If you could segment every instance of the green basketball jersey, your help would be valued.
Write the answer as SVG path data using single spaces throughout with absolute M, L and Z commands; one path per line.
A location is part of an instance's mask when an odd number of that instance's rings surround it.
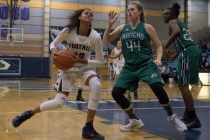
M 177 55 L 178 54 L 187 47 L 191 45 L 195 45 L 195 43 L 194 43 L 192 38 L 191 35 L 183 22 L 178 19 L 176 19 L 178 25 L 180 29 L 180 33 L 176 39 L 173 44 L 177 51 Z M 170 28 L 169 30 L 169 35 L 173 34 L 172 33 L 172 31 Z
M 145 60 L 149 60 L 147 59 L 152 58 L 152 52 L 150 42 L 150 38 L 145 28 L 145 24 L 142 22 L 143 23 L 139 23 L 137 27 L 134 29 L 132 29 L 130 25 L 126 24 L 122 30 L 121 32 L 121 36 L 122 48 L 123 55 L 125 59 L 125 64 L 136 65 L 140 64 Z

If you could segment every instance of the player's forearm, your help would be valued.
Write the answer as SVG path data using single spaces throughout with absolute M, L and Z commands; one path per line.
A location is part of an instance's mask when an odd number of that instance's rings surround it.
M 104 60 L 102 59 L 96 59 L 92 60 L 88 60 L 88 65 L 96 67 L 100 67 L 104 66 Z
M 157 51 L 156 55 L 157 53 L 157 60 L 160 60 L 161 61 L 163 53 L 163 51 L 162 46 L 160 47 L 158 47 L 156 51 Z
M 58 50 L 56 48 L 52 48 L 50 49 L 51 53 L 54 53 Z
M 88 64 L 88 61 L 84 59 L 77 59 L 76 58 L 75 63 L 78 63 L 86 65 Z
M 103 38 L 103 43 L 104 45 L 108 45 L 110 42 L 110 33 L 112 25 L 108 24 L 104 33 Z

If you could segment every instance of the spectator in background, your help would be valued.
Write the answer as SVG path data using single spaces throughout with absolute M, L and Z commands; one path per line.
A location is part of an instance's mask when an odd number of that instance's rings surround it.
M 207 51 L 207 45 L 206 41 L 202 41 L 201 48 L 202 50 Z
M 201 70 L 207 70 L 209 65 L 207 60 L 206 57 L 202 57 L 201 64 Z
M 116 79 L 121 71 L 123 66 L 124 66 L 124 58 L 122 54 L 118 56 L 118 53 L 121 52 L 121 48 L 122 44 L 120 40 L 117 42 L 117 44 L 116 48 L 115 48 L 111 51 L 111 55 L 108 55 L 110 56 L 108 57 L 112 59 L 112 62 L 114 70 L 114 75 L 115 73 L 114 79 Z
M 161 67 L 160 68 L 161 77 L 163 78 L 164 82 L 168 82 L 169 76 L 171 71 L 170 70 L 170 66 L 169 68 L 168 64 L 166 64 Z

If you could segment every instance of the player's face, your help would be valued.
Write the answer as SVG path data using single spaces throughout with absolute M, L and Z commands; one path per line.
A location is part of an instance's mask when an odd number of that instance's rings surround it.
M 127 13 L 128 16 L 131 21 L 135 19 L 141 18 L 140 17 L 140 12 L 137 8 L 136 6 L 131 4 L 131 5 L 128 6 Z
M 118 41 L 117 44 L 117 48 L 120 49 L 121 49 L 122 44 L 121 41 Z
M 170 10 L 166 9 L 163 14 L 163 17 L 166 24 L 167 22 L 168 24 L 169 20 L 173 19 L 171 18 L 171 14 Z
M 80 21 L 87 22 L 91 23 L 93 20 L 93 11 L 89 9 L 85 9 L 82 13 L 80 17 L 79 16 Z

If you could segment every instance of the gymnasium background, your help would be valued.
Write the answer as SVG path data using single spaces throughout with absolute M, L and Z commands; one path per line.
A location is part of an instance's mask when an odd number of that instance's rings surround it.
M 99 31 L 102 35 L 107 23 L 107 13 L 111 10 L 115 10 L 118 14 L 118 20 L 113 29 L 118 25 L 126 22 L 126 4 L 131 0 L 60 0 L 37 0 L 23 1 L 19 0 L 17 4 L 18 7 L 23 7 L 25 6 L 29 8 L 29 19 L 24 19 L 20 17 L 14 21 L 13 28 L 23 28 L 24 32 L 23 37 L 25 42 L 19 43 L 15 43 L 13 47 L 9 46 L 9 44 L 4 42 L 0 42 L 0 59 L 12 64 L 12 69 L 0 69 L 0 77 L 8 76 L 25 77 L 44 77 L 46 78 L 51 77 L 51 67 L 49 48 L 49 44 L 53 38 L 52 33 L 66 25 L 68 21 L 67 18 L 72 11 L 81 8 L 91 8 L 94 12 L 94 21 L 92 26 Z M 180 18 L 183 19 L 188 26 L 196 43 L 200 40 L 210 40 L 210 35 L 209 31 L 210 23 L 210 6 L 210 0 L 162 0 L 141 0 L 145 9 L 146 21 L 154 26 L 163 44 L 164 44 L 168 36 L 168 27 L 163 21 L 162 13 L 165 8 L 169 7 L 172 3 L 177 2 L 181 5 L 181 11 Z M 10 24 L 9 15 L 7 19 L 0 19 L 0 28 Z M 7 1 L 10 4 L 12 0 L 0 0 L 0 6 L 7 5 Z M 3 12 L 0 7 L 0 15 Z

